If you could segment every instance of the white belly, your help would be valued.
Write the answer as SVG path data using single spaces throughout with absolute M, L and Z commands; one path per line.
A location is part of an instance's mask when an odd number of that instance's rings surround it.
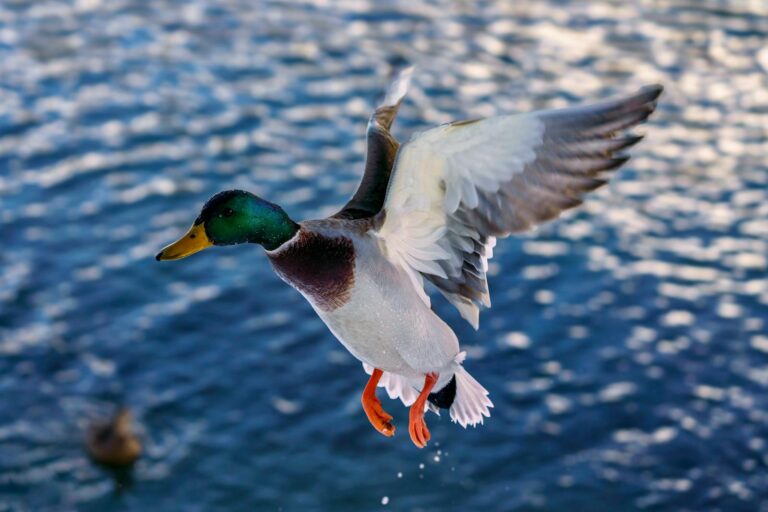
M 331 311 L 325 311 L 313 304 L 318 314 L 337 338 L 356 358 L 376 368 L 411 378 L 421 377 L 428 372 L 441 372 L 449 368 L 459 351 L 459 342 L 450 327 L 432 311 L 417 294 L 407 276 L 388 262 L 376 251 L 370 251 L 370 247 L 357 247 L 358 255 L 352 292 L 350 298 L 343 306 Z

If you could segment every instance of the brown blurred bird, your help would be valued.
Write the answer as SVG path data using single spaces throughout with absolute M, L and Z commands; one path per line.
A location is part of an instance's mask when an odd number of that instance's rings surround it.
M 90 455 L 96 462 L 115 467 L 128 466 L 134 463 L 142 453 L 142 446 L 132 427 L 132 413 L 126 408 L 120 408 L 109 420 L 92 425 L 88 430 L 86 440 L 87 449 Z

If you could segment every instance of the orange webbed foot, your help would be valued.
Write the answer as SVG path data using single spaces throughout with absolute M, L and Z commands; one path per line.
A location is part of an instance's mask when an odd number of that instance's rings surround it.
M 425 448 L 431 436 L 426 424 L 423 411 L 420 413 L 412 408 L 409 415 L 409 431 L 412 442 L 419 448 Z
M 409 431 L 411 439 L 418 448 L 424 448 L 429 440 L 431 436 L 424 419 L 424 412 L 426 401 L 438 379 L 438 375 L 434 373 L 430 373 L 425 376 L 425 383 L 418 397 L 411 407 L 409 414 Z
M 380 401 L 376 396 L 375 391 L 379 381 L 383 373 L 382 370 L 375 369 L 372 374 L 366 386 L 361 398 L 363 408 L 370 422 L 377 431 L 388 437 L 394 436 L 395 431 L 395 427 L 390 421 L 393 417 L 385 411 L 384 411 Z
M 390 421 L 393 417 L 384 411 L 379 400 L 375 398 L 375 401 L 363 402 L 363 406 L 366 414 L 370 422 L 377 431 L 386 436 L 389 437 L 393 436 L 395 432 L 395 426 Z

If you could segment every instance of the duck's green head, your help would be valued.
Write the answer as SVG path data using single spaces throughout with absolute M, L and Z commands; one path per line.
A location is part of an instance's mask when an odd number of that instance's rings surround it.
M 156 260 L 174 260 L 183 258 L 214 245 L 222 246 L 244 243 L 258 243 L 268 250 L 275 249 L 288 240 L 296 233 L 300 227 L 278 206 L 243 190 L 229 190 L 217 194 L 210 198 L 190 229 L 182 238 L 166 247 L 156 256 Z

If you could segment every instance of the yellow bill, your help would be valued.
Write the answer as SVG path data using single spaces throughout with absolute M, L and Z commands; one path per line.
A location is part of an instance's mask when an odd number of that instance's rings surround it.
M 181 259 L 213 245 L 206 234 L 203 224 L 193 225 L 185 235 L 175 242 L 167 246 L 156 255 L 156 260 L 161 261 Z

